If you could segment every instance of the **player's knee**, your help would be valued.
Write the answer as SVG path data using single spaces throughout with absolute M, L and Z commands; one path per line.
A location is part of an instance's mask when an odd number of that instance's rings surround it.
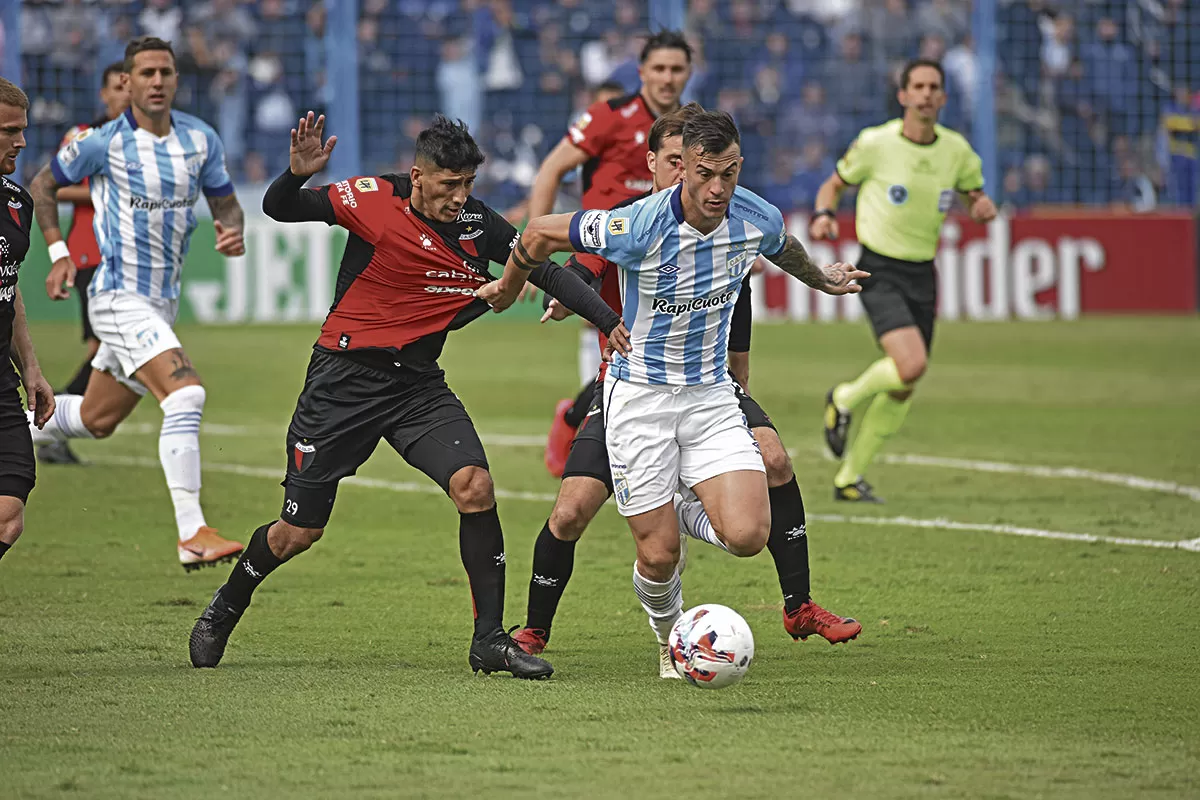
M 909 384 L 913 383 L 920 379 L 925 373 L 928 365 L 927 358 L 924 353 L 907 358 L 897 364 L 897 370 L 900 378 L 904 383 Z
M 24 527 L 23 511 L 18 510 L 17 513 L 0 518 L 0 542 L 11 544 L 22 534 Z
M 646 577 L 656 581 L 662 582 L 670 579 L 677 566 L 680 555 L 678 536 L 670 537 L 673 542 L 667 541 L 660 543 L 642 542 L 638 548 L 637 558 L 640 572 Z
M 591 514 L 579 503 L 571 501 L 557 503 L 552 512 L 549 523 L 552 534 L 561 541 L 577 541 L 581 536 L 591 520 Z
M 449 486 L 449 494 L 460 513 L 476 513 L 487 510 L 495 506 L 494 486 L 490 474 L 485 468 L 470 465 L 459 470 L 452 476 Z
M 766 442 L 761 443 L 761 451 L 766 471 L 768 486 L 773 487 L 784 485 L 790 481 L 794 473 L 793 466 L 789 456 L 776 436 Z
M 121 417 L 117 413 L 105 412 L 89 414 L 86 408 L 82 408 L 80 414 L 84 426 L 95 439 L 104 439 L 109 437 L 115 432 L 121 421 Z
M 296 526 L 279 519 L 268 531 L 268 545 L 273 553 L 284 561 L 307 550 L 322 537 L 324 528 L 311 528 Z
M 739 520 L 728 526 L 728 530 L 718 531 L 730 554 L 740 557 L 751 557 L 757 555 L 766 546 L 770 531 L 770 518 L 769 510 L 766 514 L 756 515 L 752 518 Z

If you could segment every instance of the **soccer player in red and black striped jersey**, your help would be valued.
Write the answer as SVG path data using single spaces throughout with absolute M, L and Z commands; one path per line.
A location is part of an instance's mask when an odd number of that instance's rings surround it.
M 544 678 L 554 671 L 547 662 L 522 652 L 503 629 L 505 563 L 503 538 L 485 453 L 470 418 L 436 363 L 448 334 L 488 312 L 489 306 L 474 293 L 489 280 L 488 262 L 505 263 L 518 236 L 514 227 L 469 193 L 484 157 L 464 125 L 439 117 L 417 137 L 415 164 L 407 175 L 362 176 L 313 189 L 302 188 L 307 178 L 325 168 L 337 137 L 322 143 L 324 120 L 310 113 L 293 129 L 289 169 L 272 184 L 263 199 L 263 211 L 281 222 L 321 221 L 350 230 L 337 281 L 334 302 L 317 341 L 288 432 L 285 495 L 281 517 L 257 529 L 231 574 L 197 622 L 190 637 L 191 661 L 196 667 L 215 667 L 255 588 L 274 568 L 319 540 L 329 519 L 340 479 L 354 474 L 383 438 L 408 462 L 438 483 L 458 508 L 460 553 L 469 578 L 475 617 L 469 662 L 475 671 L 508 671 L 520 678 Z M 575 275 L 549 261 L 533 270 L 531 281 L 626 346 L 629 338 L 618 315 Z
M 582 209 L 610 209 L 650 190 L 653 178 L 647 166 L 649 130 L 657 118 L 680 107 L 680 98 L 691 73 L 691 49 L 682 33 L 664 30 L 648 39 L 640 54 L 639 74 L 642 84 L 637 93 L 594 103 L 570 128 L 558 145 L 549 153 L 539 169 L 529 197 L 528 218 L 532 219 L 551 213 L 560 184 L 567 173 L 578 167 L 583 167 Z M 572 438 L 590 406 L 591 383 L 584 386 L 575 401 L 559 402 L 546 449 L 546 465 L 557 478 L 562 475 Z M 570 257 L 602 282 L 601 294 L 621 308 L 615 269 L 605 279 L 607 260 L 591 254 L 576 254 Z
M 59 202 L 73 204 L 72 226 L 65 239 L 76 268 L 73 286 L 80 302 L 83 341 L 87 350 L 87 356 L 75 375 L 61 393 L 76 395 L 84 395 L 92 370 L 91 362 L 101 344 L 92 329 L 88 313 L 88 287 L 101 258 L 93 227 L 93 208 L 90 193 L 89 180 L 85 179 L 81 184 L 59 187 L 56 197 Z M 102 126 L 123 113 L 130 103 L 130 93 L 122 62 L 116 62 L 106 67 L 102 74 L 99 98 L 104 107 L 104 114 L 91 122 L 75 125 L 65 135 L 58 149 L 65 148 L 85 132 Z M 37 450 L 38 460 L 45 463 L 76 464 L 79 460 L 71 450 L 67 440 L 39 444 Z M 61 296 L 51 293 L 52 300 Z

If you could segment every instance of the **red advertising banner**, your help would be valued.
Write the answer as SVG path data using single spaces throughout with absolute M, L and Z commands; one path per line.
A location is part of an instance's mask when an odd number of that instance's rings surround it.
M 1002 217 L 985 228 L 964 218 L 949 218 L 944 226 L 936 262 L 939 276 L 939 314 L 942 319 L 996 320 L 1015 319 L 1074 319 L 1082 313 L 1182 313 L 1198 311 L 1195 219 L 1186 215 L 1098 214 Z M 815 292 L 774 268 L 757 278 L 755 299 L 756 313 L 801 320 L 858 319 L 862 313 L 857 297 L 834 298 Z M 843 237 L 836 242 L 809 243 L 807 236 L 807 215 L 793 214 L 788 229 L 803 242 L 818 263 L 856 260 L 861 249 L 854 237 L 853 215 L 843 215 L 839 220 Z

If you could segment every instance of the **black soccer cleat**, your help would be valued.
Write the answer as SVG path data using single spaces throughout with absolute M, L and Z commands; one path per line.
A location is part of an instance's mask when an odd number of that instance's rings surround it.
M 213 599 L 200 616 L 192 630 L 189 641 L 190 656 L 192 665 L 197 668 L 215 668 L 222 659 L 230 634 L 242 616 L 242 612 L 235 609 L 224 601 L 218 590 Z
M 883 504 L 885 500 L 874 494 L 871 486 L 860 476 L 855 483 L 842 487 L 834 486 L 834 499 L 838 501 L 844 501 L 875 504 Z
M 824 429 L 825 441 L 830 452 L 835 458 L 842 458 L 846 447 L 851 419 L 851 411 L 842 411 L 838 408 L 833 399 L 834 392 L 831 388 L 826 397 L 824 416 Z
M 473 639 L 469 653 L 469 665 L 474 673 L 481 671 L 486 675 L 496 672 L 509 672 L 515 677 L 525 679 L 544 679 L 553 675 L 553 668 L 546 660 L 527 654 L 504 630 L 498 629 L 482 639 Z
M 71 449 L 67 441 L 56 441 L 38 445 L 36 452 L 38 462 L 44 464 L 67 465 L 80 465 L 85 464 Z

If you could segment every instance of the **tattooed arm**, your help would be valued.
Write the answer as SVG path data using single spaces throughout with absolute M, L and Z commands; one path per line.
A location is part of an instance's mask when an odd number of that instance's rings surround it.
M 861 292 L 861 287 L 854 281 L 869 277 L 870 273 L 859 270 L 851 265 L 843 263 L 836 263 L 830 266 L 818 266 L 811 258 L 803 246 L 794 236 L 788 235 L 782 251 L 769 259 L 781 269 L 811 287 L 831 295 L 837 295 Z
M 214 219 L 214 227 L 217 234 L 215 248 L 221 254 L 227 256 L 242 256 L 245 252 L 243 235 L 244 223 L 244 213 L 234 192 L 223 196 L 208 196 L 207 200 Z
M 48 247 L 64 241 L 60 226 L 57 195 L 60 185 L 52 172 L 51 168 L 48 164 L 38 172 L 28 188 L 33 200 L 35 217 Z M 73 288 L 76 268 L 69 255 L 55 259 L 46 280 L 47 295 L 53 300 L 63 300 L 70 296 L 69 289 Z

